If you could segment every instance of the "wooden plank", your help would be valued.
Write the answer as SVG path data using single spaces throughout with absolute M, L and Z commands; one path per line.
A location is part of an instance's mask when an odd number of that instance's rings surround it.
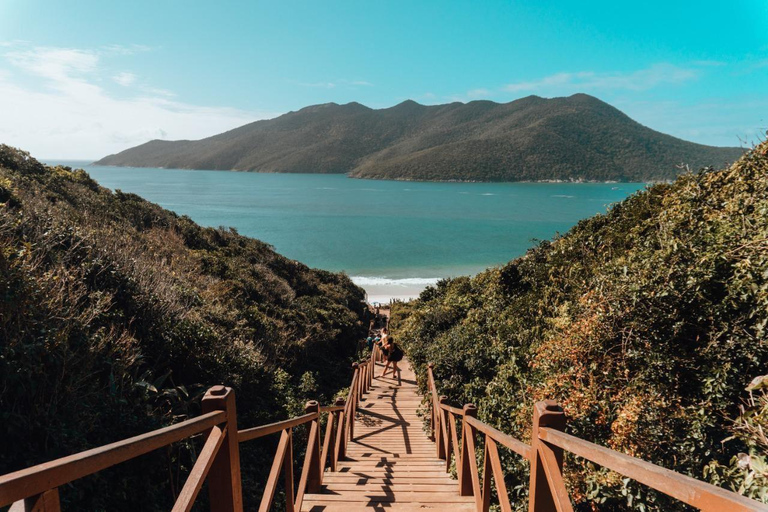
M 319 432 L 319 425 L 317 419 L 311 423 L 310 431 L 308 437 L 308 445 L 306 450 L 304 463 L 296 496 L 296 508 L 300 510 L 302 501 L 306 491 L 315 492 L 319 489 L 321 474 L 319 464 L 319 448 L 318 444 Z M 318 407 L 317 402 L 311 402 L 314 407 Z
M 473 498 L 463 498 L 454 493 L 442 493 L 438 492 L 426 493 L 405 492 L 399 493 L 356 491 L 348 491 L 343 494 L 317 494 L 307 495 L 306 499 L 317 503 L 326 502 L 344 502 L 355 501 L 363 503 L 370 502 L 390 503 L 401 502 L 454 503 L 475 503 Z
M 277 486 L 278 478 L 284 462 L 291 433 L 290 429 L 287 429 L 282 432 L 276 453 L 265 488 L 259 508 L 259 512 L 268 512 L 271 508 Z
M 293 442 L 292 429 L 288 429 L 288 439 L 285 457 L 283 465 L 285 495 L 285 502 L 286 512 L 294 512 L 298 507 L 299 511 L 301 506 L 297 507 L 295 503 L 294 474 L 293 459 Z
M 222 429 L 218 426 L 214 426 L 211 431 L 172 509 L 172 512 L 189 512 L 194 504 L 195 500 L 210 469 L 215 457 L 223 442 L 227 428 Z
M 386 504 L 376 503 L 367 504 L 348 502 L 338 502 L 334 503 L 324 502 L 308 502 L 305 510 L 311 512 L 390 512 L 405 512 L 446 511 L 446 505 L 441 503 L 437 504 L 429 503 L 390 503 Z M 452 503 L 450 506 L 450 512 L 474 512 L 476 506 L 472 503 Z
M 448 482 L 444 483 L 436 483 L 430 482 L 418 483 L 408 482 L 385 484 L 387 483 L 365 483 L 361 484 L 346 482 L 340 482 L 336 483 L 325 483 L 322 487 L 322 491 L 352 491 L 356 490 L 375 491 L 380 491 L 385 490 L 395 492 L 403 491 L 424 492 L 448 492 L 455 495 L 455 483 Z
M 561 464 L 558 460 L 552 448 L 543 443 L 538 443 L 538 451 L 541 457 L 542 464 L 549 486 L 550 491 L 554 499 L 554 502 L 557 512 L 573 512 L 573 508 L 564 482 L 560 468 Z
M 510 503 L 499 456 L 498 449 L 493 439 L 486 438 L 486 445 L 489 453 L 489 457 L 493 476 L 496 486 L 502 512 L 511 512 L 512 508 Z

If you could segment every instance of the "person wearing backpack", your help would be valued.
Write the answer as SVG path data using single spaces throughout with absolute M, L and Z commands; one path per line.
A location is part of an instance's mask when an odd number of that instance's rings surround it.
M 392 366 L 392 371 L 393 377 L 399 376 L 399 369 L 397 363 L 404 357 L 404 352 L 397 343 L 396 344 L 390 334 L 386 338 L 386 345 L 384 346 L 384 350 L 387 355 L 387 361 L 382 377 L 387 374 L 390 363 Z

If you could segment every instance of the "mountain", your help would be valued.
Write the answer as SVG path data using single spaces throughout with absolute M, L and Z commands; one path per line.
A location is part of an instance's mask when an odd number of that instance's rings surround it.
M 336 392 L 348 384 L 350 365 L 359 340 L 367 333 L 362 301 L 365 293 L 343 275 L 313 269 L 277 254 L 269 245 L 223 228 L 205 228 L 132 194 L 102 188 L 83 171 L 42 165 L 25 153 L 0 144 L 0 419 L 4 427 L 0 442 L 0 474 L 143 433 L 199 413 L 201 395 L 210 385 L 227 384 L 236 390 L 239 423 L 244 427 L 262 424 L 302 413 L 308 398 L 330 404 Z M 60 489 L 70 510 L 170 510 L 173 494 L 195 460 L 195 443 L 180 443 L 172 449 L 158 451 Z M 270 444 L 249 447 L 243 454 L 246 500 L 252 500 L 265 481 L 274 454 Z
M 268 120 L 258 121 L 218 135 L 197 141 L 170 141 L 154 140 L 100 160 L 95 164 L 121 166 L 306 173 L 344 173 L 361 178 L 417 180 L 512 181 L 557 180 L 614 181 L 646 181 L 671 179 L 681 173 L 680 163 L 696 169 L 708 166 L 721 166 L 736 159 L 743 153 L 743 149 L 706 146 L 684 141 L 642 126 L 615 108 L 589 95 L 577 94 L 569 97 L 548 99 L 532 96 L 504 104 L 487 101 L 425 106 L 409 100 L 390 108 L 375 110 L 357 103 L 315 105 Z
M 568 418 L 568 431 L 577 436 L 768 502 L 768 326 L 768 145 L 765 141 L 727 169 L 686 174 L 671 184 L 657 184 L 613 206 L 607 213 L 583 220 L 563 236 L 540 244 L 520 258 L 473 276 L 445 280 L 424 291 L 416 302 L 394 305 L 390 333 L 403 344 L 424 385 L 425 364 L 433 361 L 437 388 L 454 404 L 475 403 L 481 420 L 519 439 L 529 438 L 532 407 L 535 400 L 554 399 L 561 403 Z M 661 511 L 690 510 L 632 481 L 571 456 L 566 464 L 567 479 L 576 510 L 607 511 L 632 510 Z M 508 482 L 525 482 L 527 467 L 519 457 L 504 461 Z M 526 487 L 510 486 L 515 498 L 522 498 Z

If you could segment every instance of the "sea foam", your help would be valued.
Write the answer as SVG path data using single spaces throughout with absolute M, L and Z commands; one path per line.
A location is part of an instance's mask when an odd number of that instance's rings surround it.
M 358 276 L 350 276 L 351 280 L 356 284 L 360 286 L 401 286 L 405 287 L 412 286 L 420 286 L 435 285 L 441 278 L 407 278 L 397 279 L 382 277 Z

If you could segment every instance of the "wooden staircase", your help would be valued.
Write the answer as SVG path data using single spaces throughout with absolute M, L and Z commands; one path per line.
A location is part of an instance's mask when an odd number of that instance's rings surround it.
M 479 420 L 477 407 L 469 403 L 460 408 L 449 405 L 447 397 L 438 394 L 433 364 L 427 364 L 427 408 L 432 443 L 417 412 L 422 403 L 410 365 L 403 359 L 399 378 L 381 376 L 380 354 L 375 346 L 372 355 L 354 366 L 348 398 L 323 407 L 317 401 L 308 401 L 303 415 L 273 423 L 238 429 L 234 390 L 223 386 L 211 387 L 202 400 L 202 414 L 176 424 L 0 476 L 0 508 L 10 506 L 10 512 L 61 512 L 58 487 L 169 445 L 201 435 L 202 446 L 171 512 L 190 512 L 206 482 L 211 512 L 243 512 L 239 452 L 255 439 L 279 435 L 279 441 L 258 511 L 271 512 L 280 486 L 285 496 L 277 506 L 287 511 L 412 511 L 435 510 L 488 512 L 494 500 L 502 512 L 511 512 L 520 507 L 512 505 L 498 449 L 512 451 L 530 464 L 528 508 L 531 512 L 574 512 L 574 508 L 562 473 L 565 453 L 609 469 L 705 512 L 768 512 L 768 506 L 744 496 L 568 434 L 564 412 L 555 401 L 534 402 L 529 445 Z M 294 476 L 293 430 L 306 429 L 307 443 L 301 472 Z M 455 463 L 458 480 L 448 475 Z
M 446 462 L 437 458 L 436 444 L 429 439 L 423 427 L 423 420 L 416 414 L 422 400 L 417 391 L 416 378 L 406 359 L 399 363 L 401 368 L 399 377 L 374 377 L 369 391 L 360 398 L 351 438 L 348 445 L 345 459 L 339 461 L 336 471 L 325 472 L 320 493 L 305 495 L 302 510 L 311 512 L 388 510 L 397 511 L 436 510 L 468 511 L 476 509 L 473 496 L 459 496 L 458 484 L 446 471 Z M 383 371 L 383 363 L 377 363 L 376 375 Z

